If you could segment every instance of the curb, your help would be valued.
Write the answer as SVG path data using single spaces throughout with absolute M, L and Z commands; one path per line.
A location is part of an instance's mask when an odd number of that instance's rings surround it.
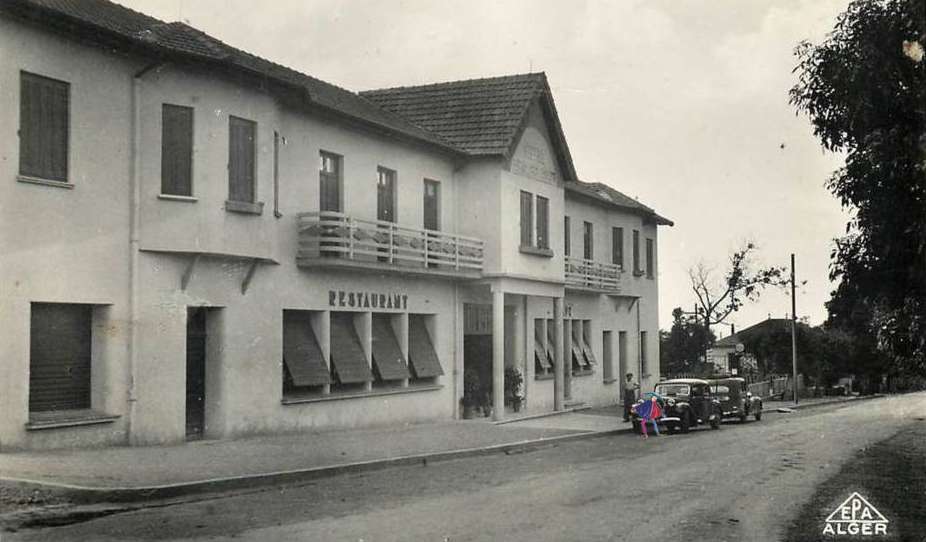
M 169 484 L 134 487 L 94 487 L 16 478 L 0 478 L 0 485 L 31 491 L 41 491 L 53 496 L 66 498 L 76 504 L 107 503 L 128 503 L 155 500 L 171 499 L 198 494 L 264 487 L 317 480 L 342 474 L 368 472 L 394 467 L 421 464 L 500 453 L 512 453 L 550 446 L 565 442 L 610 436 L 631 431 L 629 427 L 606 431 L 592 431 L 472 448 L 426 453 L 318 467 L 261 473 Z
M 534 414 L 530 414 L 518 417 L 512 417 L 499 421 L 490 422 L 494 425 L 502 425 L 524 421 L 557 416 L 572 413 L 593 409 L 591 406 L 582 406 L 580 407 L 570 408 L 559 411 L 547 412 L 543 412 Z
M 794 410 L 798 410 L 823 406 L 847 403 L 882 398 L 887 396 L 883 394 L 871 394 L 873 395 L 857 396 L 839 400 L 805 403 L 791 406 L 770 408 L 767 412 L 775 412 L 779 408 L 788 408 Z M 765 410 L 765 406 L 763 403 L 763 413 Z

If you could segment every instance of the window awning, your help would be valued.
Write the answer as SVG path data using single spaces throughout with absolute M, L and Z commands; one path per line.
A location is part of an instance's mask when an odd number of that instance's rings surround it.
M 545 351 L 543 343 L 539 339 L 535 339 L 535 358 L 543 369 L 547 370 L 551 368 L 547 352 Z
M 591 367 L 591 361 L 586 353 L 588 349 L 583 337 L 577 326 L 573 325 L 572 342 L 573 354 L 577 359 L 579 365 L 585 367 Z
M 344 384 L 369 382 L 373 380 L 373 376 L 367 362 L 353 323 L 353 315 L 349 313 L 336 313 L 332 312 L 330 329 L 331 349 L 331 363 L 338 382 Z
M 401 380 L 410 378 L 407 366 L 388 316 L 384 315 L 373 315 L 372 349 L 374 365 L 382 380 Z
M 285 311 L 283 321 L 283 360 L 295 386 L 311 386 L 326 385 L 331 383 L 331 378 L 326 363 L 311 326 L 309 313 L 302 311 Z
M 410 365 L 416 377 L 423 378 L 436 377 L 444 374 L 423 317 L 419 315 L 409 315 L 409 359 Z

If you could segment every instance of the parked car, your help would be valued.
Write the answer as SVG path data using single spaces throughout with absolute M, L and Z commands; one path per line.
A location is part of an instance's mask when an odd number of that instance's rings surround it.
M 762 399 L 749 392 L 744 378 L 736 377 L 709 380 L 712 393 L 720 401 L 723 418 L 736 418 L 743 422 L 752 414 L 757 422 L 762 418 Z
M 710 385 L 706 380 L 696 379 L 671 379 L 656 384 L 654 391 L 662 408 L 662 417 L 659 421 L 660 425 L 665 426 L 671 434 L 677 431 L 687 433 L 690 428 L 702 425 L 709 425 L 713 429 L 719 428 L 723 414 L 720 402 L 712 395 Z M 632 419 L 634 431 L 640 432 L 640 419 L 634 415 Z

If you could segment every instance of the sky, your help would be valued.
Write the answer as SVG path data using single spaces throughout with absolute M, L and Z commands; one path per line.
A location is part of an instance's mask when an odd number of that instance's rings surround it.
M 354 91 L 538 71 L 546 72 L 580 179 L 604 182 L 650 206 L 676 223 L 674 227 L 661 229 L 658 240 L 660 325 L 669 328 L 672 308 L 695 306 L 687 270 L 702 261 L 720 280 L 732 252 L 749 240 L 759 247 L 755 264 L 785 266 L 794 252 L 798 277 L 797 314 L 816 325 L 826 319 L 825 303 L 834 287 L 828 278 L 832 241 L 844 232 L 848 215 L 823 185 L 831 172 L 841 166 L 842 157 L 823 152 L 806 117 L 798 116 L 788 101 L 788 90 L 795 82 L 793 49 L 800 40 L 821 41 L 848 0 L 624 0 L 620 1 L 398 0 L 275 0 L 256 9 L 247 0 L 119 0 L 122 4 L 167 21 L 181 20 L 235 46 Z M 739 330 L 769 316 L 782 317 L 791 312 L 790 293 L 773 289 L 729 318 Z

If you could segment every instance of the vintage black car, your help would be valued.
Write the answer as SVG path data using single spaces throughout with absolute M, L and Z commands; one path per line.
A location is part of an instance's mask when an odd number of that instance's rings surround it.
M 662 409 L 662 416 L 659 420 L 659 424 L 667 428 L 670 433 L 678 432 L 687 433 L 691 427 L 702 425 L 709 425 L 713 429 L 718 429 L 723 415 L 720 402 L 712 394 L 710 385 L 707 381 L 699 379 L 674 379 L 661 382 L 655 386 L 654 390 Z M 634 431 L 640 432 L 640 420 L 635 414 L 632 418 Z
M 762 402 L 761 398 L 752 394 L 748 391 L 745 379 L 740 377 L 725 378 L 709 380 L 712 392 L 716 398 L 720 401 L 723 414 L 723 418 L 736 418 L 744 423 L 750 415 L 757 421 L 761 420 L 762 412 Z

